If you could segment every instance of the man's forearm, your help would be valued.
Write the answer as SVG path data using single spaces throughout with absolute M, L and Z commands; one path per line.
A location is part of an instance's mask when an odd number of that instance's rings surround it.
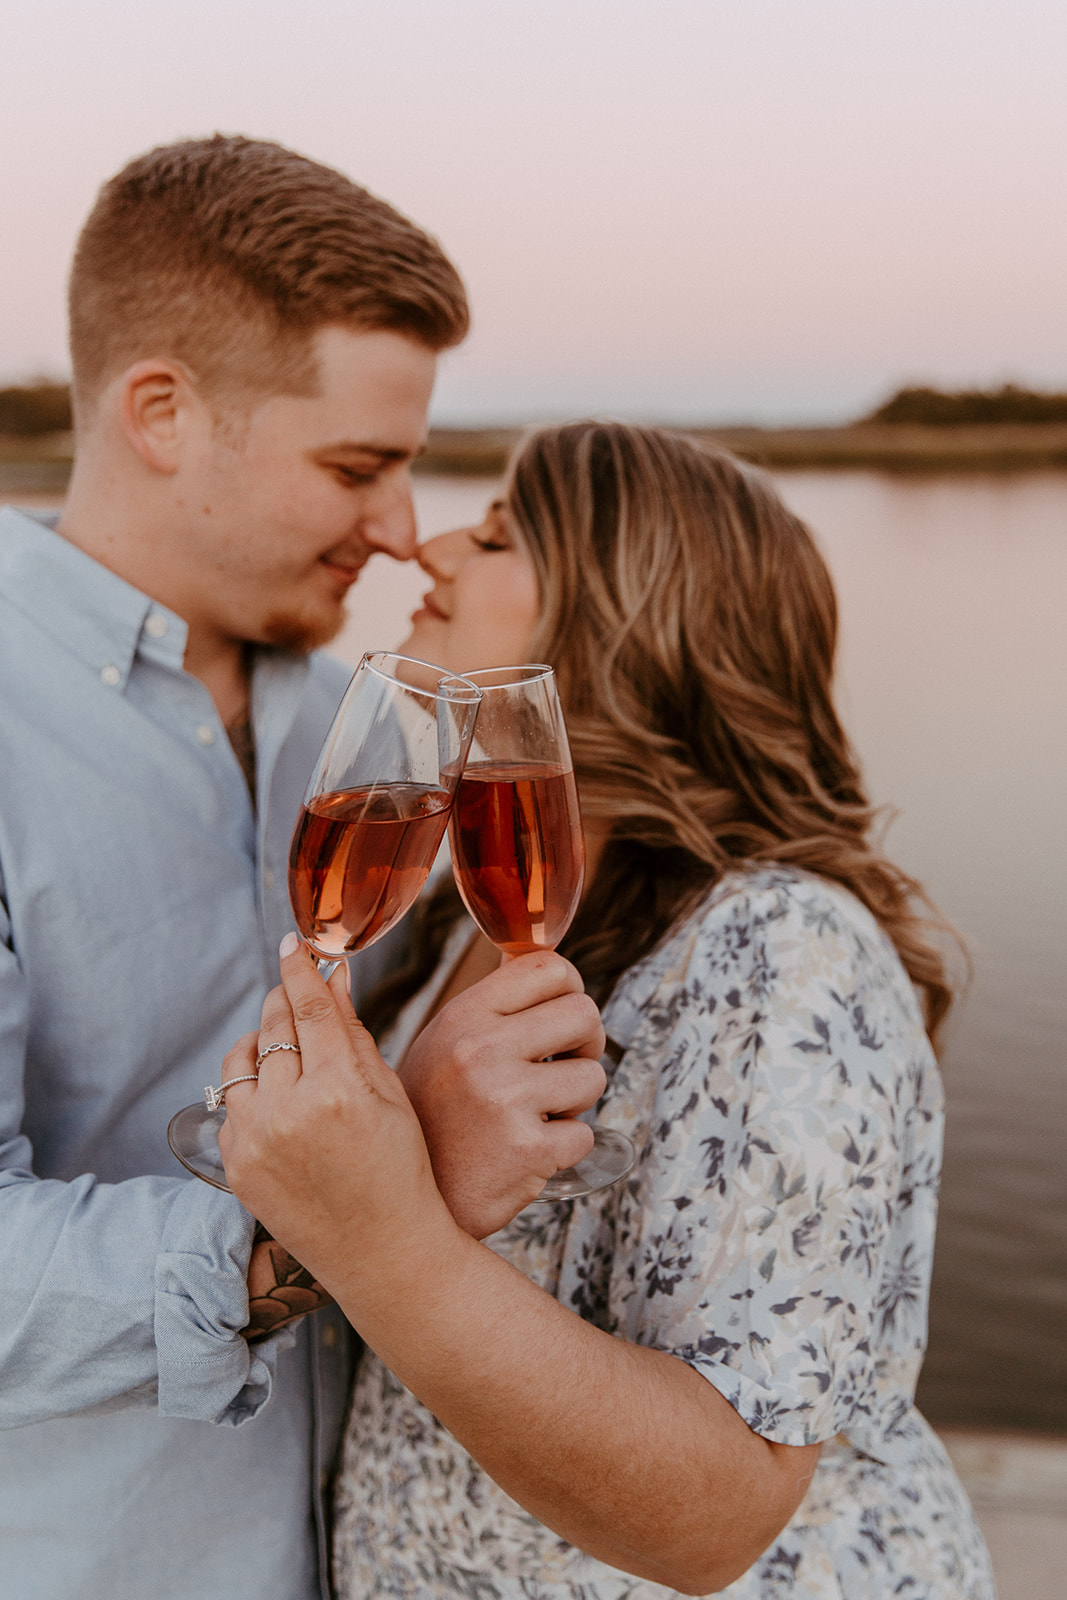
M 253 1343 L 322 1306 L 332 1302 L 332 1298 L 301 1264 L 261 1226 L 257 1224 L 248 1272 L 249 1320 L 243 1332 L 248 1342 Z
M 238 1264 L 247 1250 L 248 1220 L 235 1201 L 192 1179 L 131 1178 L 116 1184 L 98 1184 L 87 1174 L 69 1181 L 41 1180 L 9 1172 L 0 1175 L 0 1406 L 0 1427 L 17 1427 L 80 1413 L 132 1406 L 158 1407 L 164 1415 L 215 1421 L 235 1402 L 250 1374 L 248 1352 L 232 1330 L 239 1324 L 246 1286 Z M 228 1341 L 232 1360 L 218 1359 Z

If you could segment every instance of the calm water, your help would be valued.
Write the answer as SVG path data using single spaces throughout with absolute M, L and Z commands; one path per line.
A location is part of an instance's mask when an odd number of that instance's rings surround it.
M 887 845 L 900 864 L 921 878 L 968 939 L 976 971 L 957 1018 L 944 1066 L 949 1103 L 945 1173 L 928 1357 L 919 1400 L 933 1420 L 1067 1431 L 1067 782 L 1067 477 L 901 481 L 865 474 L 780 474 L 784 496 L 816 531 L 836 578 L 842 611 L 841 702 L 875 798 L 897 808 Z M 344 653 L 395 644 L 427 581 L 417 572 L 376 557 L 357 588 Z M 420 479 L 416 494 L 425 535 L 479 517 L 495 486 L 485 480 Z

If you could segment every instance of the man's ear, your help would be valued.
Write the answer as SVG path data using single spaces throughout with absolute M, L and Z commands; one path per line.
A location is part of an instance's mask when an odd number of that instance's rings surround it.
M 170 475 L 178 470 L 183 446 L 194 424 L 195 415 L 202 405 L 187 371 L 179 363 L 162 359 L 146 359 L 133 364 L 123 376 L 120 403 L 121 422 L 127 441 L 144 462 L 155 471 Z

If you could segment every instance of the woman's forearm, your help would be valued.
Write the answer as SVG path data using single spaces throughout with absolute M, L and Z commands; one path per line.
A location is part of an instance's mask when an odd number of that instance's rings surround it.
M 274 991 L 263 1008 L 266 1038 L 295 1030 L 302 1057 L 232 1091 L 219 1141 L 232 1189 L 272 1234 L 336 1300 L 371 1347 L 513 1498 L 567 1540 L 603 1561 L 692 1594 L 718 1589 L 745 1571 L 784 1525 L 803 1496 L 819 1447 L 790 1448 L 760 1440 L 701 1376 L 674 1357 L 612 1338 L 561 1306 L 456 1224 L 434 1180 L 429 1154 L 411 1104 L 342 997 L 322 984 L 305 952 L 281 959 L 286 992 Z M 552 980 L 552 963 L 515 964 L 491 980 L 495 994 Z M 255 1041 L 245 1039 L 226 1058 L 223 1082 L 254 1061 Z M 550 1035 L 538 1039 L 534 1059 L 554 1049 Z M 516 1015 L 526 1028 L 529 996 Z
M 562 1537 L 602 1561 L 687 1593 L 708 1594 L 741 1575 L 770 1543 L 798 1506 L 814 1468 L 819 1448 L 773 1445 L 755 1435 L 710 1384 L 678 1358 L 613 1338 L 578 1318 L 492 1253 L 449 1224 L 434 1229 L 379 1276 L 364 1258 L 356 1268 L 328 1264 L 330 1288 L 366 1341 L 506 1492 Z

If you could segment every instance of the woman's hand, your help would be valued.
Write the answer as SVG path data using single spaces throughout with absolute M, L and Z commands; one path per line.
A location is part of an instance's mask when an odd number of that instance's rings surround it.
M 283 941 L 282 982 L 265 1000 L 260 1034 L 243 1038 L 226 1056 L 222 1082 L 254 1071 L 255 1056 L 272 1043 L 297 1047 L 272 1052 L 262 1061 L 257 1082 L 239 1084 L 227 1091 L 227 1116 L 219 1136 L 229 1185 L 253 1214 L 316 1279 L 327 1281 L 335 1264 L 357 1250 L 370 1267 L 375 1251 L 396 1249 L 409 1234 L 426 1239 L 453 1226 L 436 1185 L 420 1126 L 403 1089 L 352 1010 L 340 971 L 325 985 L 305 948 L 292 938 Z
M 423 1233 L 442 1197 L 458 1224 L 475 1238 L 494 1232 L 534 1198 L 554 1171 L 577 1160 L 591 1148 L 591 1130 L 573 1118 L 603 1092 L 603 1028 L 573 966 L 549 952 L 518 958 L 467 991 L 442 1010 L 409 1051 L 402 1088 L 351 1009 L 341 969 L 324 985 L 305 947 L 285 941 L 281 984 L 264 1002 L 261 1031 L 238 1042 L 225 1059 L 222 1082 L 254 1072 L 256 1055 L 269 1044 L 298 1045 L 266 1056 L 257 1083 L 239 1084 L 227 1092 L 228 1115 L 219 1140 L 231 1188 L 293 1255 L 292 1269 L 314 1264 L 301 1241 L 322 1226 L 331 1235 L 356 1225 L 368 1245 L 378 1227 L 395 1234 L 403 1221 Z M 276 1271 L 276 1257 L 257 1245 L 257 1264 Z M 542 1059 L 569 1051 L 567 1060 Z M 319 1260 L 325 1236 L 317 1238 Z

